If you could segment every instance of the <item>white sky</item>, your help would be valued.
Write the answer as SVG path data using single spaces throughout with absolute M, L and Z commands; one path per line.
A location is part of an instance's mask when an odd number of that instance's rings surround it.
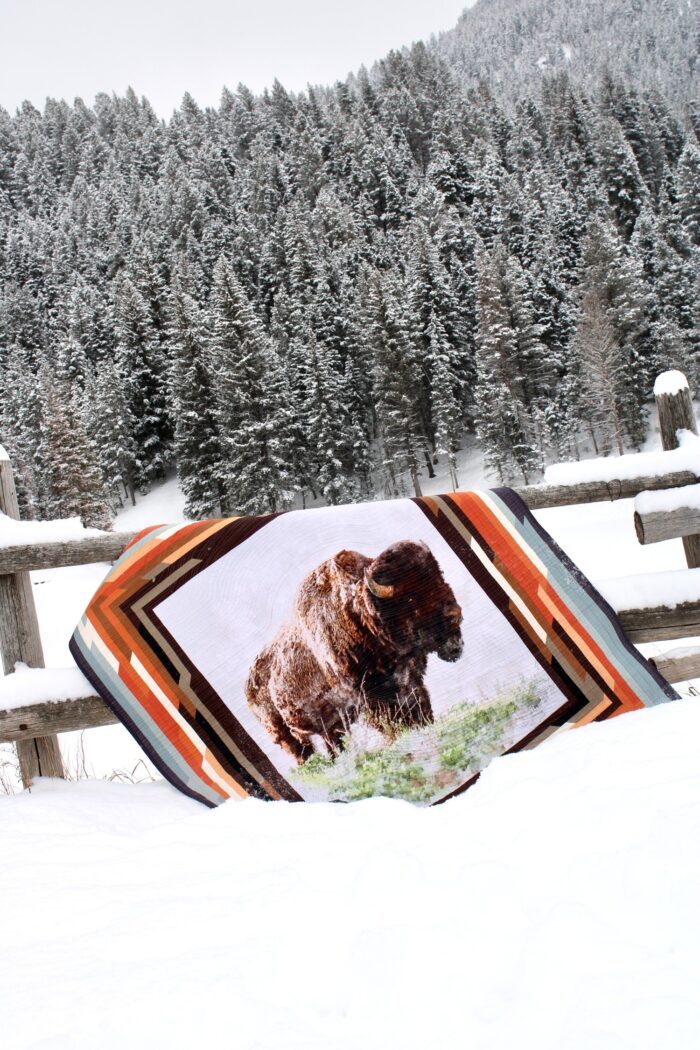
M 387 51 L 452 27 L 463 9 L 475 0 L 219 0 L 0 0 L 0 105 L 12 112 L 26 98 L 42 109 L 46 96 L 72 101 L 77 95 L 90 105 L 98 91 L 123 93 L 130 84 L 139 96 L 146 95 L 159 115 L 167 118 L 188 90 L 201 105 L 217 105 L 223 84 L 233 89 L 242 81 L 257 93 L 277 78 L 290 90 L 301 90 L 307 83 L 328 84 L 382 57 Z

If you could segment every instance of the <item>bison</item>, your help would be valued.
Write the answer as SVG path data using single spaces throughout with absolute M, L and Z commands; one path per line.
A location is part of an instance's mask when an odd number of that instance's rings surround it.
M 401 541 L 391 545 L 374 559 L 345 549 L 312 570 L 299 585 L 292 618 L 256 657 L 245 686 L 248 704 L 276 743 L 282 746 L 301 764 L 314 753 L 314 737 L 321 738 L 332 756 L 341 751 L 345 734 L 360 715 L 384 732 L 433 722 L 433 711 L 424 680 L 428 654 L 435 652 L 443 660 L 453 662 L 462 655 L 462 611 L 433 554 L 424 542 Z

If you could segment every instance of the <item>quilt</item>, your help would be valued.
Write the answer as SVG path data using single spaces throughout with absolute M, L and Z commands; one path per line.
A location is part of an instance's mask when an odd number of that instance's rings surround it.
M 535 746 L 555 733 L 676 698 L 676 693 L 628 641 L 613 610 L 538 523 L 514 490 L 499 489 L 153 527 L 140 533 L 114 565 L 82 616 L 69 644 L 78 666 L 162 773 L 183 792 L 209 806 L 248 796 L 274 800 L 349 801 L 380 795 L 431 805 L 465 791 L 494 756 Z

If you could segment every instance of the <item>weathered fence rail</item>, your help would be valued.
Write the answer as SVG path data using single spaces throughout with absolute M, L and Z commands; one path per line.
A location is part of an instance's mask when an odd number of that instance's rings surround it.
M 0 576 L 23 572 L 112 561 L 116 560 L 137 532 L 114 532 L 67 541 L 38 544 L 17 544 L 0 548 Z M 679 488 L 697 485 L 699 476 L 689 471 L 678 471 L 663 475 L 566 485 L 536 485 L 514 488 L 531 510 L 539 510 L 632 498 L 642 492 Z
M 663 474 L 566 484 L 525 486 L 516 490 L 532 510 L 632 498 L 644 493 L 678 490 L 664 498 L 664 510 L 643 507 L 635 513 L 635 528 L 642 544 L 682 536 L 689 568 L 700 567 L 700 512 L 696 506 L 700 475 L 700 452 L 697 469 L 687 470 L 688 456 L 680 453 L 678 431 L 697 432 L 690 394 L 683 376 L 675 381 L 658 382 L 656 391 L 665 469 Z M 0 653 L 7 674 L 18 661 L 38 669 L 44 666 L 38 623 L 28 573 L 35 570 L 114 561 L 137 533 L 119 532 L 61 542 L 16 545 L 0 548 Z M 74 699 L 30 704 L 9 710 L 0 709 L 0 742 L 16 742 L 24 784 L 29 784 L 36 775 L 63 776 L 57 733 L 103 726 L 118 720 L 97 695 Z M 618 609 L 619 618 L 630 640 L 638 644 L 700 636 L 700 601 Z M 700 676 L 700 646 L 688 646 L 654 659 L 657 669 L 672 683 Z M 0 511 L 17 519 L 19 515 L 10 462 L 0 458 Z
M 112 562 L 118 558 L 137 533 L 125 532 L 116 532 L 94 537 L 90 537 L 60 542 L 51 542 L 40 544 L 18 544 L 0 548 L 0 576 L 16 573 L 104 562 Z
M 88 696 L 83 698 L 63 700 L 53 703 L 45 703 L 32 704 L 25 707 L 6 710 L 0 709 L 0 743 L 29 740 L 59 733 L 100 727 L 118 722 L 117 718 L 99 696 Z
M 692 536 L 700 534 L 700 484 L 679 489 L 673 489 L 663 494 L 663 498 L 657 499 L 657 493 L 650 493 L 638 498 L 635 502 L 634 525 L 640 544 L 651 544 L 674 538 Z

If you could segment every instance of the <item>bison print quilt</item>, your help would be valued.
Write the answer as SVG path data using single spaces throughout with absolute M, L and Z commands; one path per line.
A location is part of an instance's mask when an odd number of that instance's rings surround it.
M 354 800 L 380 794 L 432 805 L 465 790 L 493 756 L 535 745 L 557 731 L 675 698 L 673 690 L 628 642 L 613 611 L 534 519 L 515 492 L 500 489 L 151 528 L 136 537 L 101 585 L 72 637 L 71 651 L 85 675 L 143 747 L 163 775 L 184 792 L 208 805 L 244 796 L 291 800 Z

